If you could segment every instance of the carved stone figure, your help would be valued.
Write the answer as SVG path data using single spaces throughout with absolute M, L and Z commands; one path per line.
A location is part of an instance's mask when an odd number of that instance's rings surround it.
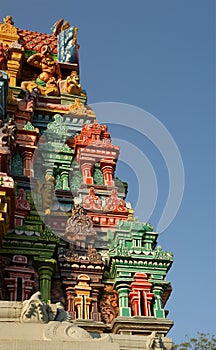
M 8 142 L 8 146 L 11 147 L 15 142 L 17 138 L 17 127 L 15 121 L 11 118 L 10 118 L 7 124 L 7 128 Z
M 12 16 L 7 16 L 2 20 L 4 20 L 4 24 L 7 24 L 14 25 L 14 23 L 12 19 Z
M 66 311 L 61 303 L 62 302 L 57 302 L 56 304 L 51 306 L 54 318 L 55 321 L 64 322 L 64 321 L 71 322 L 72 322 L 72 318 L 68 312 Z
M 50 209 L 52 201 L 54 196 L 55 190 L 55 181 L 54 177 L 50 175 L 46 175 L 45 177 L 45 181 L 41 188 L 42 193 L 43 209 L 45 213 L 45 215 L 49 215 L 50 213 Z
M 49 305 L 42 301 L 40 290 L 32 295 L 30 299 L 23 302 L 23 306 L 20 318 L 21 323 L 47 323 L 51 321 L 65 322 L 72 322 L 72 319 L 68 312 L 65 311 L 64 308 L 60 302 L 57 303 L 53 305 Z
M 58 80 L 62 79 L 62 77 L 59 63 L 52 58 L 52 53 L 50 48 L 47 44 L 41 47 L 41 52 L 32 55 L 27 59 L 28 64 L 41 69 L 41 72 L 35 81 L 31 82 L 26 81 L 22 82 L 21 86 L 23 89 L 31 91 L 38 87 L 39 90 L 42 95 L 52 95 L 56 96 L 59 94 L 58 85 Z
M 49 305 L 44 303 L 41 298 L 41 294 L 39 291 L 34 294 L 33 294 L 29 300 L 25 300 L 23 303 L 23 308 L 21 314 L 21 319 L 20 317 L 21 322 L 40 323 L 46 323 L 52 320 L 53 320 L 53 314 L 51 309 Z
M 17 127 L 15 122 L 14 122 L 11 117 L 8 122 L 9 123 L 4 123 L 1 119 L 0 122 L 0 147 L 7 147 L 11 148 L 14 145 L 17 138 Z
M 153 331 L 148 337 L 147 335 L 146 342 L 146 349 L 149 350 L 164 350 L 165 348 L 164 346 L 161 338 L 156 331 Z
M 80 83 L 79 82 L 79 77 L 76 71 L 72 71 L 70 75 L 66 79 L 66 91 L 70 94 L 81 95 L 82 91 L 82 88 Z
M 6 147 L 7 145 L 7 128 L 5 123 L 4 125 L 4 123 L 0 118 L 0 147 Z
M 40 86 L 45 86 L 49 79 L 55 76 L 59 79 L 63 78 L 62 77 L 60 69 L 60 67 L 57 61 L 53 60 L 52 55 L 51 49 L 48 45 L 44 45 L 41 49 L 41 53 L 30 56 L 27 61 L 30 65 L 40 68 L 41 68 L 42 71 L 38 78 L 37 77 L 36 83 Z
M 55 35 L 58 35 L 58 58 L 59 62 L 63 62 L 76 63 L 78 59 L 77 54 L 78 45 L 76 44 L 77 40 L 76 38 L 78 29 L 79 28 L 70 26 L 69 22 L 67 21 L 63 22 L 61 18 L 54 26 L 54 31 Z

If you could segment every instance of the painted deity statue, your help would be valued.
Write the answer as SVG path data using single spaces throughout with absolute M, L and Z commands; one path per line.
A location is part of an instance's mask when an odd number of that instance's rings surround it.
M 44 87 L 45 87 L 49 80 L 54 77 L 58 79 L 62 79 L 62 77 L 59 64 L 52 58 L 52 53 L 50 48 L 48 45 L 44 45 L 41 49 L 41 53 L 37 53 L 29 57 L 27 61 L 28 63 L 29 64 L 38 68 L 41 68 L 42 71 L 36 80 L 37 85 Z
M 62 77 L 59 63 L 52 58 L 52 53 L 50 48 L 48 45 L 44 45 L 41 49 L 41 52 L 32 55 L 27 59 L 28 64 L 41 69 L 41 72 L 35 81 L 31 82 L 27 81 L 22 82 L 21 87 L 26 90 L 33 91 L 35 89 L 39 90 L 40 94 L 47 96 L 51 95 L 54 96 L 59 96 L 58 82 Z
M 70 75 L 66 79 L 66 89 L 69 94 L 73 94 L 80 95 L 82 91 L 82 88 L 80 83 L 79 82 L 79 77 L 76 71 L 72 71 Z
M 76 38 L 78 29 L 79 28 L 70 26 L 69 22 L 62 19 L 59 19 L 54 25 L 53 30 L 53 34 L 57 36 L 58 36 L 58 61 L 61 62 L 73 63 L 77 63 L 78 59 L 77 58 L 77 51 L 78 47 Z
M 0 118 L 0 147 L 9 147 L 11 150 L 14 145 L 17 138 L 17 127 L 14 121 L 11 117 L 8 122 L 9 123 L 4 123 Z

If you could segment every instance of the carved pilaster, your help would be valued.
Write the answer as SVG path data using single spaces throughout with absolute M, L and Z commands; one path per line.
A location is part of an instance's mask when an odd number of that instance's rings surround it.
M 20 148 L 20 153 L 23 159 L 24 165 L 23 174 L 24 176 L 33 177 L 34 175 L 34 171 L 32 165 L 32 160 L 34 152 L 36 148 L 35 146 L 28 146 L 20 145 L 19 150 Z
M 39 278 L 40 289 L 43 301 L 48 302 L 50 302 L 51 282 L 51 280 L 54 270 L 55 270 L 56 262 L 54 259 L 49 259 L 45 260 L 37 260 L 37 262 Z
M 17 80 L 20 76 L 22 60 L 23 52 L 21 48 L 21 47 L 19 48 L 13 48 L 11 49 L 12 53 L 11 58 L 7 63 L 9 78 L 10 76 L 9 85 L 12 86 L 16 86 L 17 84 Z
M 85 161 L 86 162 L 81 163 L 81 169 L 83 177 L 83 181 L 85 184 L 89 184 L 89 185 L 93 184 L 93 178 L 92 176 L 93 168 L 92 164 Z
M 75 288 L 70 286 L 66 288 L 66 293 L 67 307 L 67 311 L 71 316 L 73 320 L 76 319 L 76 315 L 74 307 L 74 299 L 76 295 L 76 294 L 74 289 Z
M 115 162 L 108 160 L 103 160 L 99 162 L 101 163 L 100 164 L 101 170 L 103 174 L 104 178 L 104 184 L 107 186 L 113 186 L 115 185 L 113 180 L 113 176 L 115 169 L 116 165 Z
M 129 306 L 129 291 L 130 289 L 129 284 L 125 283 L 122 281 L 123 282 L 119 282 L 116 286 L 116 289 L 118 293 L 119 303 L 119 316 L 131 316 L 131 310 Z
M 153 286 L 154 300 L 153 308 L 154 312 L 154 316 L 160 318 L 165 318 L 165 313 L 163 308 L 162 307 L 162 297 L 164 290 L 164 288 L 160 286 L 155 285 Z

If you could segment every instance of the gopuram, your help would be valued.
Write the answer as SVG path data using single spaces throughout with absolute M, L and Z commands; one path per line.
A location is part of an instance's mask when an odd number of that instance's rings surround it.
M 135 218 L 131 205 L 126 200 L 127 184 L 115 176 L 119 152 L 119 146 L 113 144 L 107 126 L 100 123 L 87 102 L 87 93 L 80 82 L 79 59 L 78 28 L 71 26 L 69 22 L 61 19 L 54 24 L 51 35 L 15 27 L 12 16 L 6 16 L 0 24 L 0 349 L 32 350 L 37 349 L 90 349 L 99 350 L 148 349 L 172 349 L 172 339 L 166 336 L 174 322 L 167 318 L 166 304 L 171 292 L 171 285 L 166 276 L 173 262 L 173 255 L 157 245 L 158 234 L 149 223 L 140 222 Z

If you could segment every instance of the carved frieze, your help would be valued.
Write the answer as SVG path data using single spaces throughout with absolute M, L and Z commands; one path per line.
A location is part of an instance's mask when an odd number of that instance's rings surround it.
M 112 285 L 106 285 L 103 291 L 102 298 L 100 302 L 100 307 L 102 320 L 106 323 L 110 325 L 114 318 L 116 318 L 118 315 L 118 309 L 119 311 L 118 302 L 118 294 L 116 290 L 114 290 Z

